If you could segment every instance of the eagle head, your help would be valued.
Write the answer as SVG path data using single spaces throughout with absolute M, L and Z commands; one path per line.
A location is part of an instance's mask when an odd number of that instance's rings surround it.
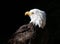
M 46 24 L 46 13 L 44 11 L 37 9 L 32 9 L 29 11 L 25 12 L 25 17 L 27 14 L 30 18 L 32 20 L 28 23 L 33 23 L 33 25 L 37 26 L 38 24 L 39 28 L 44 28 L 44 27 Z

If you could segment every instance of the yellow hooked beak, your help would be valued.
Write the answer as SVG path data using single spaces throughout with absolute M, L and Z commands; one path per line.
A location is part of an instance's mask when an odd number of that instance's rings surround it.
M 28 11 L 26 12 L 25 13 L 25 17 L 26 15 L 30 16 L 31 14 L 32 13 Z

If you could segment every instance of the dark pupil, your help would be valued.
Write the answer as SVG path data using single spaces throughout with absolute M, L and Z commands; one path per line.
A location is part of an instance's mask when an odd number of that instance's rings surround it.
M 34 14 L 34 12 L 31 13 Z

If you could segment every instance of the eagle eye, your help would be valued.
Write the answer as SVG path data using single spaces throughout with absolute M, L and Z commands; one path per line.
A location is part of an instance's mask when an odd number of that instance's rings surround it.
M 34 12 L 31 13 L 34 14 Z

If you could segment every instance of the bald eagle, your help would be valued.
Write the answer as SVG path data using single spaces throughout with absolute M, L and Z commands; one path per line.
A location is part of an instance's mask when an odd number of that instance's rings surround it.
M 29 16 L 31 20 L 30 23 L 33 23 L 34 26 L 34 23 L 36 27 L 38 24 L 39 28 L 44 28 L 44 27 L 46 23 L 46 13 L 44 11 L 37 9 L 33 9 L 31 10 L 26 12 L 26 13 L 24 14 Z
M 31 21 L 27 24 L 23 25 L 12 35 L 12 37 L 9 39 L 9 41 L 8 41 L 9 44 L 47 44 L 47 39 L 46 39 L 47 38 L 47 32 L 45 30 L 41 32 L 41 30 L 43 30 L 46 24 L 46 13 L 43 11 L 38 9 L 31 9 L 30 11 L 25 12 L 25 16 L 27 16 L 28 15 L 30 17 Z M 38 41 L 40 41 L 38 42 Z M 40 43 L 39 43 L 40 42 Z

